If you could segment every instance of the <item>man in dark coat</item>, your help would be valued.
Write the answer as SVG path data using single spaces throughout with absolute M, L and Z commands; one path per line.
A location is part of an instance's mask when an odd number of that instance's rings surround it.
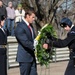
M 6 56 L 7 52 L 6 46 L 7 42 L 7 37 L 5 32 L 3 28 L 1 27 L 4 25 L 4 21 L 5 19 L 4 15 L 1 16 L 0 14 L 0 75 L 7 75 L 7 54 Z
M 7 17 L 7 13 L 6 9 L 3 5 L 2 1 L 0 0 L 0 15 L 5 15 L 3 16 Z
M 7 13 L 6 9 L 3 5 L 3 2 L 0 0 L 0 15 L 4 15 L 5 17 L 6 18 L 7 18 Z M 8 35 L 8 31 L 6 25 L 6 19 L 5 22 L 3 28 L 6 32 Z
M 70 58 L 69 63 L 66 70 L 64 75 L 75 75 L 75 26 L 72 26 L 72 23 L 70 19 L 68 18 L 63 18 L 60 23 L 61 27 L 62 27 L 67 31 L 69 31 L 66 38 L 62 40 L 63 39 L 55 39 L 54 37 L 53 42 L 51 39 L 50 41 L 50 37 L 47 41 L 46 39 L 46 42 L 43 46 L 43 48 L 47 49 L 52 46 L 60 48 L 68 46 L 68 47 L 70 51 Z
M 36 64 L 35 56 L 34 51 L 34 44 L 33 46 L 34 42 L 34 39 L 35 35 L 34 34 L 34 30 L 32 26 L 31 25 L 32 21 L 33 22 L 35 18 L 35 13 L 33 9 L 29 9 L 25 11 L 25 16 L 23 20 L 22 19 L 22 23 L 21 21 L 17 26 L 15 30 L 15 35 L 18 42 L 18 49 L 17 56 L 17 60 L 19 63 L 20 67 L 20 71 L 21 75 L 37 75 Z

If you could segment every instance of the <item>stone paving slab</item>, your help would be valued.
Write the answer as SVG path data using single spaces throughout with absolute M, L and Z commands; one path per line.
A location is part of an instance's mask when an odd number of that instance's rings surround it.
M 56 62 L 53 63 L 50 63 L 50 65 L 48 67 L 47 69 L 45 66 L 40 67 L 42 66 L 38 65 L 37 66 L 38 75 L 64 75 L 64 73 L 68 63 L 68 61 L 63 61 L 59 62 L 54 63 Z M 8 69 L 8 75 L 20 75 L 19 67 L 14 67 L 16 68 L 12 68 Z

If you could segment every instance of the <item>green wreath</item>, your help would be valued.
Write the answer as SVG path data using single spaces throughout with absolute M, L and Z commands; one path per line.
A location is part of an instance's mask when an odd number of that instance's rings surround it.
M 35 40 L 38 40 L 38 44 L 36 46 L 37 53 L 36 54 L 38 62 L 42 65 L 46 65 L 47 66 L 50 62 L 52 59 L 52 57 L 55 53 L 54 48 L 53 50 L 53 46 L 52 48 L 47 50 L 42 47 L 43 43 L 45 43 L 45 40 L 48 38 L 46 34 L 50 35 L 54 37 L 56 37 L 56 34 L 52 26 L 53 25 L 47 24 L 39 31 L 41 33 L 39 34 L 38 35 Z

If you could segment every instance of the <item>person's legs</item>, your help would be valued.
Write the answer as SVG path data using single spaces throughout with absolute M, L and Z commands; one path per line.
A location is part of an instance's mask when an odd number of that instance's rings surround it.
M 67 67 L 64 75 L 75 75 L 75 70 L 73 58 L 73 53 L 71 51 L 70 55 L 70 59 Z
M 6 53 L 6 49 L 0 49 L 0 75 L 7 75 L 7 58 Z
M 32 64 L 31 68 L 30 75 L 37 75 L 37 66 L 35 60 Z
M 23 75 L 30 75 L 31 65 L 31 63 L 27 62 L 21 62 L 19 63 L 20 69 L 20 74 Z
M 7 19 L 7 28 L 9 36 L 11 35 L 11 31 L 10 27 L 11 21 L 10 19 Z
M 73 62 L 74 61 L 70 60 L 67 67 L 64 75 L 75 75 L 75 69 L 73 63 Z
M 12 19 L 11 22 L 11 36 L 14 36 L 14 19 Z

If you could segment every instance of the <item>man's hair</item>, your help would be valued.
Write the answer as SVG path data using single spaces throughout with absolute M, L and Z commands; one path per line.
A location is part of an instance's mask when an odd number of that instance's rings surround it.
M 31 7 L 25 10 L 25 19 L 27 15 L 31 15 L 33 12 L 35 14 L 34 8 Z
M 1 21 L 5 20 L 5 16 L 4 15 L 0 15 L 0 21 Z
M 1 3 L 3 1 L 1 0 L 0 0 Z

